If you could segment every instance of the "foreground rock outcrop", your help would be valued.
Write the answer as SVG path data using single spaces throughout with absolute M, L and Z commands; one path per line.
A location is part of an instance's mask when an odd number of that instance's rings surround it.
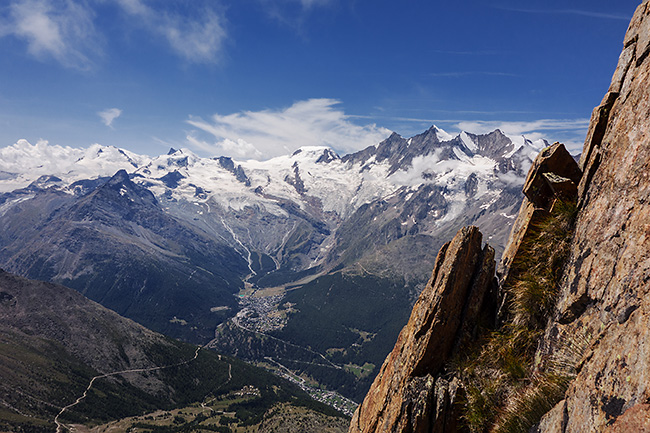
M 554 143 L 539 154 L 529 172 L 523 188 L 524 197 L 499 266 L 499 273 L 501 277 L 501 285 L 506 287 L 525 270 L 512 267 L 522 260 L 529 253 L 528 248 L 521 248 L 525 241 L 530 241 L 541 222 L 554 214 L 556 206 L 566 203 L 575 203 L 577 199 L 577 189 L 583 173 L 562 143 Z M 507 293 L 502 293 L 501 299 L 502 306 L 509 301 Z
M 581 338 L 590 340 L 577 376 L 570 386 L 564 399 L 543 419 L 538 432 L 579 432 L 622 431 L 648 431 L 648 404 L 650 400 L 650 336 L 650 58 L 650 3 L 646 1 L 639 6 L 626 35 L 624 48 L 610 88 L 601 105 L 595 109 L 581 162 L 585 173 L 579 185 L 580 210 L 576 224 L 570 257 L 566 267 L 556 317 L 547 329 L 547 343 L 551 354 L 566 338 Z M 630 424 L 632 419 L 638 420 L 638 424 Z
M 531 278 L 529 273 L 539 267 L 529 264 L 531 255 L 542 261 L 544 253 L 554 255 L 557 249 L 565 249 L 569 242 L 562 238 L 563 248 L 555 241 L 541 249 L 534 247 L 542 226 L 554 222 L 566 207 L 577 200 L 577 188 L 581 173 L 576 162 L 561 144 L 557 143 L 543 151 L 537 158 L 530 171 L 525 185 L 526 197 L 523 203 L 501 265 L 503 271 L 499 289 L 495 275 L 494 251 L 488 244 L 481 250 L 481 235 L 476 227 L 467 227 L 460 230 L 452 241 L 441 248 L 429 283 L 414 306 L 410 319 L 403 329 L 393 350 L 384 363 L 368 394 L 352 420 L 350 432 L 446 432 L 476 430 L 476 425 L 468 426 L 465 420 L 477 395 L 482 393 L 480 387 L 488 384 L 498 390 L 489 399 L 501 398 L 493 409 L 508 409 L 509 402 L 498 395 L 527 392 L 526 386 L 509 386 L 503 377 L 510 368 L 492 364 L 485 359 L 497 357 L 494 340 L 490 343 L 490 330 L 497 328 L 504 341 L 519 346 L 519 335 L 531 336 L 540 334 L 539 316 L 549 312 L 542 308 L 539 296 L 533 297 L 511 287 Z M 531 381 L 542 371 L 530 363 L 526 377 L 515 377 L 514 382 Z M 482 376 L 496 376 L 494 382 L 484 381 L 477 387 L 476 373 Z M 457 365 L 471 358 L 472 372 Z M 531 358 L 532 352 L 516 352 L 516 357 Z M 494 423 L 496 414 L 485 414 L 485 422 Z M 527 304 L 517 297 L 531 298 Z M 544 281 L 556 287 L 557 282 Z M 519 410 L 516 406 L 509 409 L 515 412 Z
M 594 112 L 579 167 L 559 143 L 544 150 L 532 167 L 524 187 L 525 198 L 500 264 L 497 300 L 496 333 L 489 332 L 490 324 L 477 329 L 475 317 L 494 317 L 492 288 L 478 302 L 473 300 L 474 280 L 490 281 L 489 265 L 464 257 L 479 255 L 477 247 L 465 250 L 459 246 L 474 243 L 471 228 L 463 229 L 439 254 L 431 281 L 414 308 L 413 314 L 349 428 L 351 432 L 397 432 L 514 431 L 540 433 L 564 432 L 650 432 L 650 197 L 650 0 L 639 5 L 625 38 L 624 49 L 607 95 Z M 464 358 L 470 367 L 461 365 Z
M 481 247 L 482 236 L 476 227 L 467 227 L 460 230 L 453 240 L 442 247 L 437 257 L 432 277 L 416 303 L 408 323 L 400 334 L 395 347 L 384 363 L 366 398 L 355 414 L 351 423 L 350 432 L 413 432 L 446 431 L 455 421 L 450 409 L 450 403 L 454 401 L 457 385 L 448 383 L 439 375 L 445 363 L 462 340 L 471 337 L 479 323 L 493 320 L 496 306 L 494 279 L 494 251 L 490 246 Z

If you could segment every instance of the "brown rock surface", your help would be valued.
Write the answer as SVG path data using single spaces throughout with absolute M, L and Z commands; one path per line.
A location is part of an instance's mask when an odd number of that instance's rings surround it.
M 614 422 L 615 423 L 604 432 L 606 433 L 628 433 L 632 432 L 637 433 L 650 433 L 650 404 L 637 404 L 629 409 Z
M 544 215 L 546 211 L 538 209 L 524 196 L 523 200 L 516 219 L 511 230 L 509 240 L 505 247 L 499 267 L 500 275 L 507 275 L 514 260 L 519 247 L 529 231 L 529 226 Z
M 519 213 L 511 231 L 510 237 L 503 254 L 500 265 L 500 272 L 502 276 L 502 283 L 505 284 L 511 266 L 520 250 L 521 243 L 529 236 L 531 228 L 541 219 L 548 215 L 557 199 L 575 202 L 577 195 L 577 187 L 581 178 L 581 171 L 573 158 L 561 143 L 556 143 L 542 151 L 537 157 L 528 173 L 523 189 L 524 197 Z
M 413 432 L 450 431 L 444 423 L 453 421 L 450 411 L 458 386 L 436 376 L 450 356 L 457 342 L 472 330 L 481 319 L 485 310 L 481 305 L 494 305 L 493 298 L 494 253 L 491 247 L 481 248 L 482 235 L 476 227 L 465 227 L 459 231 L 452 241 L 441 248 L 437 258 L 431 279 L 415 304 L 410 319 L 400 334 L 394 349 L 387 358 L 364 401 L 355 414 L 349 432 Z
M 552 145 L 542 150 L 535 160 L 527 176 L 523 189 L 524 195 L 539 208 L 548 210 L 556 198 L 566 196 L 569 192 L 569 187 L 565 185 L 572 183 L 576 185 L 580 182 L 582 173 L 577 164 L 562 143 L 555 143 Z M 564 198 L 572 199 L 570 195 Z
M 580 208 L 570 257 L 566 267 L 559 299 L 557 322 L 550 325 L 549 330 L 562 329 L 562 335 L 585 336 L 589 341 L 576 377 L 570 386 L 563 401 L 543 419 L 537 432 L 557 432 L 557 427 L 544 427 L 562 425 L 561 432 L 600 432 L 611 426 L 611 431 L 643 431 L 619 426 L 641 426 L 648 418 L 647 404 L 650 400 L 650 60 L 647 55 L 650 50 L 650 3 L 646 1 L 638 7 L 625 39 L 625 46 L 610 88 L 601 105 L 594 112 L 581 163 L 585 173 L 579 185 Z M 564 404 L 565 410 L 556 410 Z

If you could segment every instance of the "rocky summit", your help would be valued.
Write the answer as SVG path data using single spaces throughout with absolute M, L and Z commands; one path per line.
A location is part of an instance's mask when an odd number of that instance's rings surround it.
M 432 277 L 364 401 L 355 414 L 349 432 L 650 432 L 650 393 L 648 378 L 650 371 L 650 198 L 650 11 L 650 1 L 640 4 L 625 37 L 624 48 L 610 87 L 601 105 L 594 110 L 580 164 L 576 164 L 560 143 L 543 150 L 531 168 L 523 188 L 525 197 L 499 267 L 497 288 L 479 288 L 478 282 L 490 282 L 489 247 L 480 248 L 480 235 L 474 227 L 464 228 L 440 250 Z

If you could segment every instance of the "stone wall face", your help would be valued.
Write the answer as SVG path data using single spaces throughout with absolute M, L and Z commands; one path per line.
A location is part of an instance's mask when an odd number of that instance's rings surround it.
M 539 432 L 583 432 L 622 431 L 619 423 L 629 423 L 648 415 L 647 405 L 650 401 L 650 58 L 650 3 L 646 1 L 639 6 L 626 35 L 624 48 L 610 88 L 601 105 L 595 108 L 581 163 L 584 173 L 579 186 L 579 211 L 571 253 L 563 278 L 557 316 L 546 333 L 551 352 L 571 339 L 586 340 L 574 342 L 586 347 L 577 375 L 562 401 L 543 420 L 538 428 Z M 626 431 L 648 431 L 640 428 Z

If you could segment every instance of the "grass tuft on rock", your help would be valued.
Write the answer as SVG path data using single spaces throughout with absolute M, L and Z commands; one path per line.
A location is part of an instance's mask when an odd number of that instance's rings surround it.
M 520 250 L 512 264 L 508 284 L 504 287 L 510 298 L 509 311 L 511 315 L 512 324 L 518 327 L 542 329 L 554 309 L 564 264 L 568 255 L 573 231 L 573 224 L 576 213 L 576 204 L 564 201 L 556 201 L 551 211 L 547 216 L 531 226 L 529 234 L 521 245 Z
M 530 226 L 530 230 L 511 266 L 508 280 L 503 288 L 508 300 L 505 313 L 506 321 L 497 330 L 485 332 L 482 339 L 466 352 L 463 360 L 456 360 L 454 370 L 464 384 L 463 419 L 470 432 L 493 432 L 506 433 L 527 432 L 549 410 L 562 398 L 570 381 L 575 375 L 575 366 L 580 359 L 584 345 L 574 342 L 572 337 L 568 338 L 567 350 L 560 350 L 561 358 L 548 360 L 542 365 L 534 359 L 546 325 L 554 310 L 564 265 L 569 252 L 576 212 L 575 204 L 557 200 L 550 212 Z

